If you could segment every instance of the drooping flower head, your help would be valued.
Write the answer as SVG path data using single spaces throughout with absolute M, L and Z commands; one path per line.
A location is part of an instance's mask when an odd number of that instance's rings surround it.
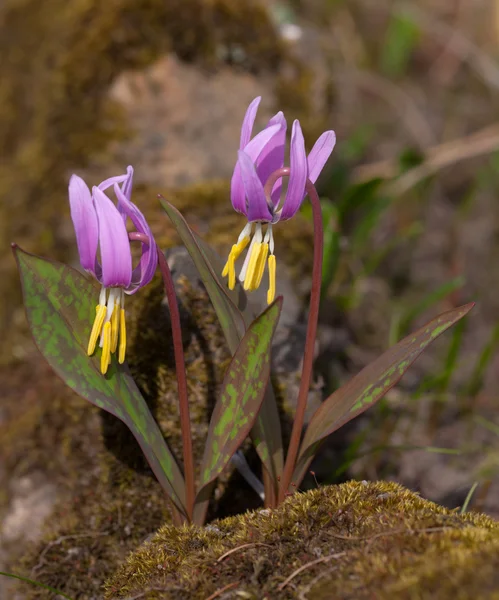
M 123 363 L 125 358 L 126 344 L 126 331 L 124 302 L 125 294 L 133 294 L 152 280 L 157 264 L 157 251 L 153 236 L 144 216 L 131 201 L 131 196 L 133 177 L 133 168 L 129 166 L 126 174 L 110 178 L 104 181 L 90 191 L 83 179 L 73 174 L 69 183 L 69 198 L 71 214 L 74 225 L 81 266 L 93 275 L 102 285 L 95 318 L 88 345 L 88 355 L 93 355 L 99 336 L 102 349 L 101 364 L 101 373 L 106 374 L 112 355 L 118 348 L 118 362 Z M 137 266 L 133 269 L 130 243 L 125 223 L 129 217 L 137 232 L 144 234 L 149 238 L 149 244 L 142 243 L 142 251 L 140 260 Z M 117 199 L 117 205 L 103 192 L 112 187 Z
M 315 183 L 334 147 L 336 138 L 333 131 L 326 131 L 320 136 L 307 157 L 304 140 L 299 121 L 295 120 L 292 127 L 290 147 L 290 169 L 288 185 L 284 199 L 281 203 L 282 178 L 277 179 L 270 193 L 266 194 L 265 186 L 270 176 L 284 166 L 287 124 L 282 111 L 271 118 L 264 130 L 252 138 L 252 131 L 261 97 L 257 97 L 249 106 L 243 121 L 238 156 L 231 183 L 231 202 L 236 211 L 246 216 L 248 222 L 239 236 L 237 243 L 233 245 L 222 275 L 227 277 L 230 290 L 235 288 L 235 262 L 252 240 L 239 276 L 245 290 L 256 290 L 261 283 L 267 263 L 269 270 L 269 287 L 267 297 L 269 305 L 275 297 L 275 284 L 276 264 L 272 226 L 278 222 L 289 219 L 295 215 L 305 198 L 307 180 Z M 255 228 L 252 238 L 253 224 Z

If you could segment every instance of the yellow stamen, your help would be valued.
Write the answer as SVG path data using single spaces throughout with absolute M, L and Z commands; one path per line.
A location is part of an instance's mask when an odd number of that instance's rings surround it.
M 262 280 L 267 260 L 269 249 L 268 243 L 263 243 L 261 249 L 252 283 L 251 289 L 254 290 L 258 289 Z
M 272 303 L 275 297 L 276 279 L 276 261 L 275 257 L 272 253 L 268 258 L 269 278 L 269 289 L 267 295 L 267 301 L 269 305 Z
M 100 334 L 107 310 L 105 305 L 97 305 L 96 310 L 96 316 L 93 325 L 88 345 L 87 352 L 88 356 L 90 356 L 94 353 L 97 341 Z
M 229 276 L 229 288 L 234 290 L 235 284 L 235 262 L 239 257 L 248 244 L 250 240 L 250 236 L 245 236 L 241 241 L 233 245 L 231 250 L 227 261 L 222 272 L 222 277 Z M 233 281 L 232 286 L 231 281 Z
M 126 342 L 126 330 L 125 315 L 125 311 L 122 307 L 120 310 L 120 327 L 119 338 L 120 342 L 119 345 L 119 356 L 118 360 L 121 365 L 125 361 Z
M 258 259 L 260 255 L 262 246 L 262 242 L 257 242 L 253 244 L 253 245 L 248 266 L 244 282 L 244 289 L 248 291 L 252 289 L 251 287 L 257 265 Z
M 229 267 L 228 272 L 228 286 L 230 290 L 234 290 L 236 281 L 235 268 L 235 259 L 233 253 L 231 252 L 229 256 L 228 263 Z
M 101 370 L 102 374 L 106 374 L 111 358 L 111 324 L 109 321 L 104 324 L 103 333 L 103 346 L 101 358 Z
M 115 353 L 117 348 L 118 338 L 119 314 L 119 306 L 115 304 L 113 311 L 111 319 L 111 353 Z

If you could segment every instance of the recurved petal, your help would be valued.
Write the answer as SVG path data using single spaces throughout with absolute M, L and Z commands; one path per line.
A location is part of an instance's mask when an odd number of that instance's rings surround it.
M 256 160 L 256 169 L 261 182 L 264 186 L 271 173 L 283 167 L 284 163 L 287 124 L 283 112 L 278 112 L 268 123 L 267 128 L 279 125 L 280 129 L 273 135 L 265 145 Z M 282 183 L 280 179 L 274 187 L 272 198 L 274 205 L 278 204 Z
M 102 191 L 104 191 L 115 184 L 116 183 L 120 183 L 124 182 L 127 178 L 128 177 L 128 173 L 126 174 L 121 175 L 117 176 L 114 176 L 105 180 L 98 185 L 98 189 Z
M 309 172 L 309 178 L 314 184 L 318 178 L 336 143 L 335 131 L 326 131 L 317 140 L 309 154 L 307 159 Z
M 127 168 L 127 174 L 121 189 L 126 197 L 130 202 L 131 198 L 134 170 L 132 166 L 130 164 Z
M 134 171 L 132 166 L 128 166 L 126 178 L 121 186 L 121 190 L 127 199 L 131 202 L 131 197 Z M 117 206 L 118 210 L 122 216 L 124 222 L 126 225 L 127 214 L 124 210 L 119 196 L 117 196 Z M 114 183 L 115 190 L 116 189 L 118 181 Z
M 240 143 L 240 149 L 242 150 L 247 145 L 251 138 L 253 128 L 256 115 L 261 99 L 260 95 L 252 101 L 249 106 L 244 117 L 241 130 Z
M 81 178 L 76 175 L 72 175 L 69 184 L 69 197 L 71 217 L 74 225 L 81 266 L 86 270 L 95 275 L 95 265 L 98 243 L 98 221 L 89 188 Z
M 241 175 L 247 200 L 247 215 L 248 221 L 265 221 L 270 222 L 272 218 L 265 196 L 263 185 L 259 178 L 252 160 L 244 151 L 238 151 L 238 162 L 240 166 Z
M 291 218 L 298 210 L 305 196 L 305 188 L 308 177 L 308 167 L 303 134 L 298 120 L 295 120 L 293 124 L 290 149 L 290 173 L 287 191 L 282 210 L 280 214 L 280 220 L 285 220 Z
M 93 187 L 94 203 L 97 215 L 99 227 L 99 240 L 102 270 L 102 284 L 106 287 L 130 287 L 132 272 L 132 263 L 129 239 L 123 219 L 113 202 L 97 187 Z
M 128 294 L 132 294 L 142 287 L 148 284 L 154 275 L 157 265 L 158 258 L 156 245 L 150 228 L 144 216 L 134 203 L 131 202 L 116 183 L 114 189 L 123 213 L 130 218 L 137 232 L 145 234 L 150 240 L 150 244 L 142 244 L 142 254 L 138 265 L 132 270 L 132 274 L 130 286 L 125 290 Z

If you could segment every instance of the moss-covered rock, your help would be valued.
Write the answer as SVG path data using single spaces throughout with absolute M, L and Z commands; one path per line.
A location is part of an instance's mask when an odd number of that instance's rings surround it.
M 472 513 L 461 515 L 430 502 L 394 483 L 349 482 L 341 485 L 324 487 L 302 494 L 296 494 L 274 511 L 262 510 L 213 522 L 206 528 L 163 526 L 154 537 L 128 558 L 127 562 L 106 585 L 106 599 L 134 596 L 139 592 L 144 599 L 206 598 L 220 590 L 230 591 L 231 597 L 254 598 L 335 598 L 352 599 L 367 598 L 448 599 L 497 598 L 499 583 L 499 524 L 486 516 Z

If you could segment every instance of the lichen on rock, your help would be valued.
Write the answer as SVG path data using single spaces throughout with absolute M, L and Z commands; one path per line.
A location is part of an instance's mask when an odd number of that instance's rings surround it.
M 349 482 L 293 495 L 277 510 L 261 510 L 213 522 L 204 528 L 194 526 L 179 528 L 167 525 L 127 559 L 126 564 L 106 583 L 106 596 L 108 600 L 133 596 L 139 592 L 144 599 L 206 598 L 220 590 L 230 590 L 232 596 L 252 599 L 271 598 L 383 598 L 437 598 L 445 600 L 481 598 L 497 589 L 499 560 L 499 524 L 484 515 L 469 513 L 461 515 L 423 499 L 398 484 L 385 482 Z

